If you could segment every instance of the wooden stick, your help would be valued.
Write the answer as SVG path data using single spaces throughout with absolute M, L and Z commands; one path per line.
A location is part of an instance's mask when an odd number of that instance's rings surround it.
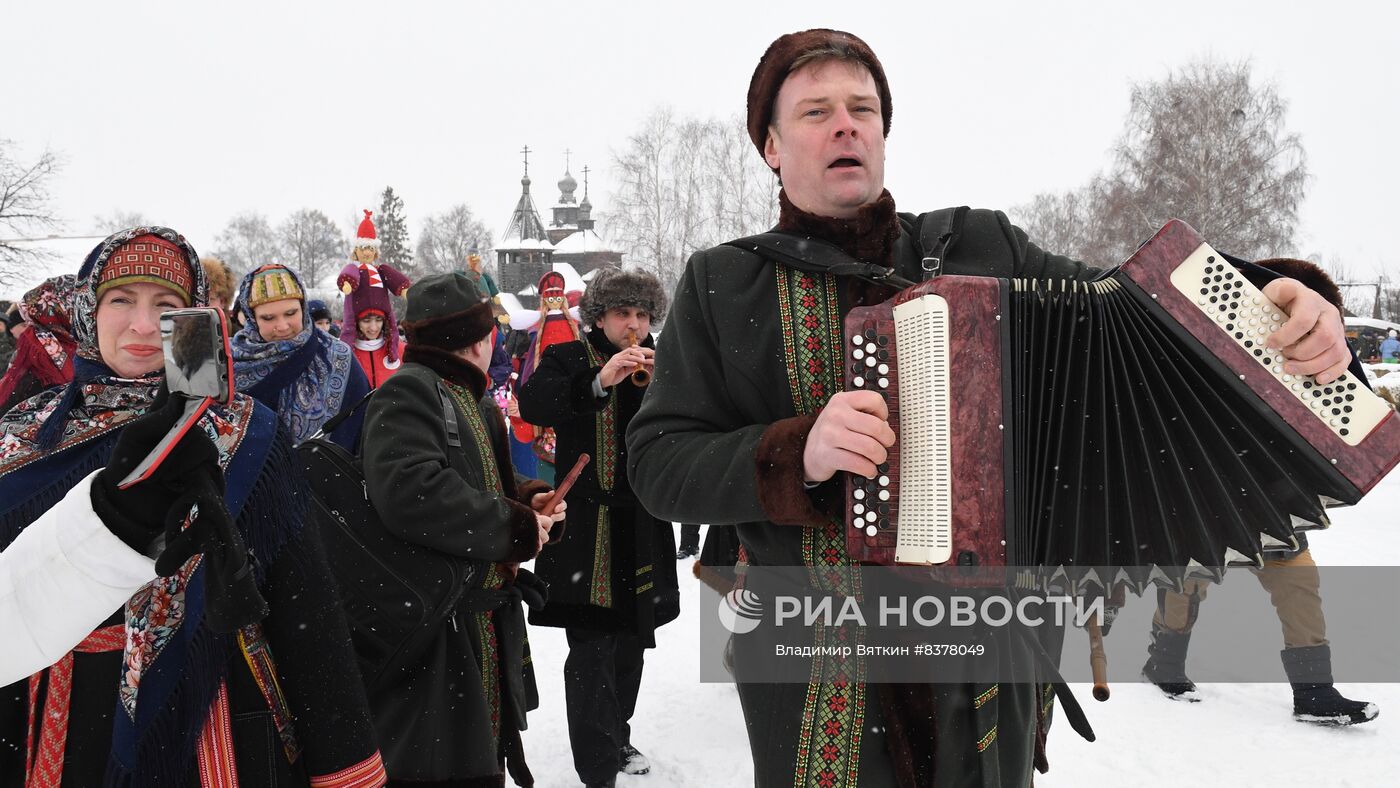
M 1089 620 L 1086 628 L 1089 636 L 1090 648 L 1090 659 L 1093 682 L 1092 696 L 1098 701 L 1103 702 L 1108 700 L 1110 696 L 1110 690 L 1106 679 L 1107 660 L 1103 642 L 1103 637 L 1098 618 L 1094 617 Z

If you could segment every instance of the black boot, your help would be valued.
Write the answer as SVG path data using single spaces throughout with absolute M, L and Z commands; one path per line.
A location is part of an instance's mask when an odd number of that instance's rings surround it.
M 1152 640 L 1149 645 L 1149 659 L 1143 667 L 1142 675 L 1171 699 L 1195 702 L 1201 700 L 1196 692 L 1196 686 L 1185 674 L 1185 664 L 1190 633 L 1178 633 L 1154 626 Z
M 1376 718 L 1379 712 L 1376 704 L 1346 699 L 1333 686 L 1329 644 L 1291 648 L 1281 650 L 1281 658 L 1294 692 L 1294 719 L 1319 725 L 1342 726 L 1368 722 Z

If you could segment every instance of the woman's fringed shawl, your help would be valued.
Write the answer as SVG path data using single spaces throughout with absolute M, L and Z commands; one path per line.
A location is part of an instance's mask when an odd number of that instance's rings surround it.
M 102 363 L 96 339 L 96 284 L 104 264 L 118 247 L 141 235 L 155 234 L 182 247 L 192 268 L 194 305 L 206 303 L 206 285 L 197 255 L 180 234 L 162 227 L 138 227 L 112 235 L 90 253 L 79 273 L 71 313 L 78 346 L 74 382 L 62 390 L 50 390 L 21 403 L 0 418 L 0 549 L 6 546 L 86 475 L 105 466 L 124 425 L 148 410 L 161 379 L 160 371 L 138 379 L 119 378 Z M 116 710 L 106 784 L 118 786 L 183 785 L 194 764 L 195 745 L 237 642 L 232 636 L 214 633 L 203 625 L 204 566 L 197 557 L 172 578 L 159 578 L 134 595 L 125 608 L 127 643 L 122 674 L 112 677 Z M 258 585 L 265 589 L 267 569 L 300 533 L 308 499 L 289 437 L 273 412 L 241 394 L 225 407 L 211 409 L 199 423 L 219 448 L 226 481 L 225 503 L 251 553 Z M 160 642 L 149 662 L 133 665 L 132 642 L 145 637 Z M 151 598 L 163 593 L 177 614 L 151 606 Z
M 194 611 L 203 609 L 203 567 L 196 570 L 186 590 L 187 618 L 176 639 L 184 637 L 183 654 L 171 654 L 177 647 L 173 640 L 143 679 L 134 722 L 120 707 L 115 717 L 112 749 L 105 782 L 106 786 L 181 785 L 193 767 L 196 746 L 217 689 L 225 677 L 230 656 L 239 647 L 234 635 L 214 633 L 201 624 L 192 628 Z M 252 563 L 259 587 L 266 593 L 267 570 L 299 538 L 309 499 L 288 433 L 269 409 L 250 402 L 254 411 L 239 454 L 226 471 L 226 503 L 254 559 Z

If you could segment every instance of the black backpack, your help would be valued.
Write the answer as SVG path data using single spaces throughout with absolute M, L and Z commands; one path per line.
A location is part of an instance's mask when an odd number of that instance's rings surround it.
M 329 420 L 315 435 L 296 447 L 314 499 L 311 508 L 336 581 L 365 684 L 369 689 L 396 684 L 396 678 L 412 666 L 451 614 L 477 569 L 473 562 L 404 540 L 386 530 L 368 495 L 360 458 L 333 442 L 328 435 L 368 401 L 373 392 Z M 460 445 L 456 416 L 448 395 L 439 384 L 450 445 Z

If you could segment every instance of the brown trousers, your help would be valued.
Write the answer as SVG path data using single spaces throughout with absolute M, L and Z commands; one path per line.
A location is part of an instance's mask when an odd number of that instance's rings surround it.
M 1321 606 L 1319 573 L 1310 551 L 1305 549 L 1293 558 L 1266 561 L 1262 570 L 1252 570 L 1264 589 L 1268 592 L 1281 624 L 1285 647 L 1292 648 L 1326 644 L 1325 623 Z M 1153 619 L 1155 625 L 1179 633 L 1189 633 L 1195 624 L 1200 603 L 1206 598 L 1209 583 L 1193 579 L 1185 584 L 1185 594 L 1166 591 L 1159 595 L 1159 603 Z

